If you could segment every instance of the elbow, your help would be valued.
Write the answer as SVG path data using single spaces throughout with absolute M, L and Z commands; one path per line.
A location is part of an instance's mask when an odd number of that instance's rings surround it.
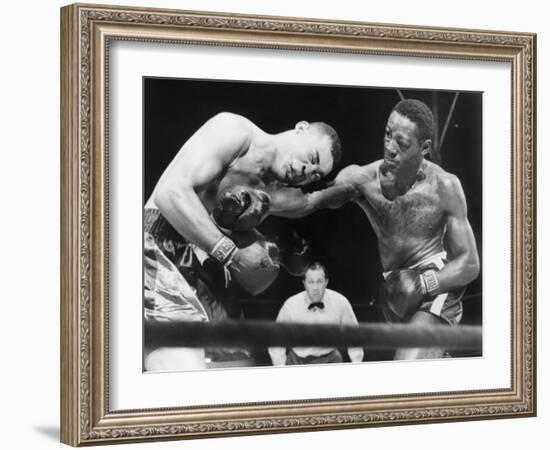
M 310 214 L 322 208 L 319 202 L 317 197 L 316 192 L 310 192 L 305 194 L 304 203 L 301 209 L 302 217 Z
M 186 190 L 192 190 L 192 187 L 186 187 L 181 185 L 175 186 L 171 183 L 161 182 L 157 186 L 154 196 L 154 202 L 163 215 L 169 215 L 176 205 L 181 204 L 185 195 Z
M 480 270 L 480 265 L 479 258 L 477 252 L 470 256 L 467 262 L 464 272 L 467 278 L 466 283 L 467 284 L 473 281 L 478 277 Z
M 154 203 L 163 214 L 171 207 L 169 205 L 173 203 L 174 192 L 164 183 L 162 182 L 158 184 L 154 194 Z

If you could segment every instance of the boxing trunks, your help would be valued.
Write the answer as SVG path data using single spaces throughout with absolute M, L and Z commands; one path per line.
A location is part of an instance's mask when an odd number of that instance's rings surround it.
M 145 209 L 144 214 L 144 316 L 146 320 L 179 321 L 208 321 L 207 312 L 198 297 L 195 290 L 184 277 L 178 268 L 183 264 L 191 264 L 193 256 L 192 247 L 164 218 L 157 209 Z
M 144 214 L 144 314 L 145 320 L 177 321 L 222 321 L 228 319 L 230 313 L 234 316 L 238 316 L 239 312 L 229 299 L 221 300 L 215 295 L 211 286 L 212 282 L 197 256 L 208 258 L 198 248 L 184 239 L 166 220 L 157 209 L 145 209 Z M 206 356 L 213 361 L 223 361 L 250 358 L 249 349 L 217 347 L 215 348 L 206 348 Z

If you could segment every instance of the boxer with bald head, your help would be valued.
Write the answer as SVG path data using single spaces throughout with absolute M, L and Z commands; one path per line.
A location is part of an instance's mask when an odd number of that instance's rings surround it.
M 287 195 L 287 217 L 298 217 L 306 215 L 319 208 L 338 208 L 348 201 L 356 202 L 365 213 L 377 236 L 380 257 L 384 272 L 382 295 L 383 307 L 387 320 L 429 325 L 442 323 L 456 324 L 460 321 L 462 313 L 461 299 L 466 285 L 475 279 L 479 272 L 479 260 L 474 235 L 468 220 L 466 201 L 459 178 L 424 158 L 431 152 L 434 132 L 434 121 L 431 110 L 422 101 L 407 99 L 396 104 L 388 118 L 384 133 L 383 158 L 365 166 L 348 166 L 337 175 L 333 188 L 305 195 L 295 192 L 292 209 Z M 395 359 L 437 358 L 443 355 L 444 349 L 398 349 Z
M 329 173 L 341 157 L 341 146 L 338 136 L 332 127 L 322 122 L 300 122 L 292 129 L 276 134 L 267 133 L 243 116 L 225 112 L 212 117 L 188 139 L 161 176 L 145 206 L 145 277 L 145 320 L 210 320 L 213 313 L 197 298 L 196 289 L 189 284 L 178 267 L 188 265 L 195 259 L 204 260 L 209 256 L 219 262 L 243 288 L 252 294 L 260 292 L 272 282 L 285 258 L 276 244 L 268 241 L 254 229 L 270 214 L 284 215 L 287 211 L 285 194 L 276 195 L 292 187 L 289 192 L 302 191 L 299 187 L 321 179 Z M 146 370 L 177 370 L 204 367 L 204 351 L 200 349 L 172 348 L 146 348 L 144 365 Z

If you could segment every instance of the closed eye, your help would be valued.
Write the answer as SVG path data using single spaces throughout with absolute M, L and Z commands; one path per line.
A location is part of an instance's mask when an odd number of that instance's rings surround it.
M 410 146 L 409 143 L 399 139 L 397 142 L 401 150 L 407 150 L 409 147 Z
M 311 156 L 310 161 L 313 165 L 318 165 L 320 162 L 320 156 L 318 151 L 317 151 Z

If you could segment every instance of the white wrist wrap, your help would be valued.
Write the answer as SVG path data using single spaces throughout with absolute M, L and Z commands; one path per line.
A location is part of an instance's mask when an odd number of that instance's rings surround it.
M 231 263 L 233 257 L 237 250 L 237 248 L 234 242 L 226 236 L 222 236 L 216 243 L 210 253 L 210 255 L 222 264 L 227 265 Z
M 440 288 L 438 278 L 435 270 L 428 270 L 423 272 L 421 276 L 423 279 L 427 295 L 432 296 L 438 295 L 440 292 Z

